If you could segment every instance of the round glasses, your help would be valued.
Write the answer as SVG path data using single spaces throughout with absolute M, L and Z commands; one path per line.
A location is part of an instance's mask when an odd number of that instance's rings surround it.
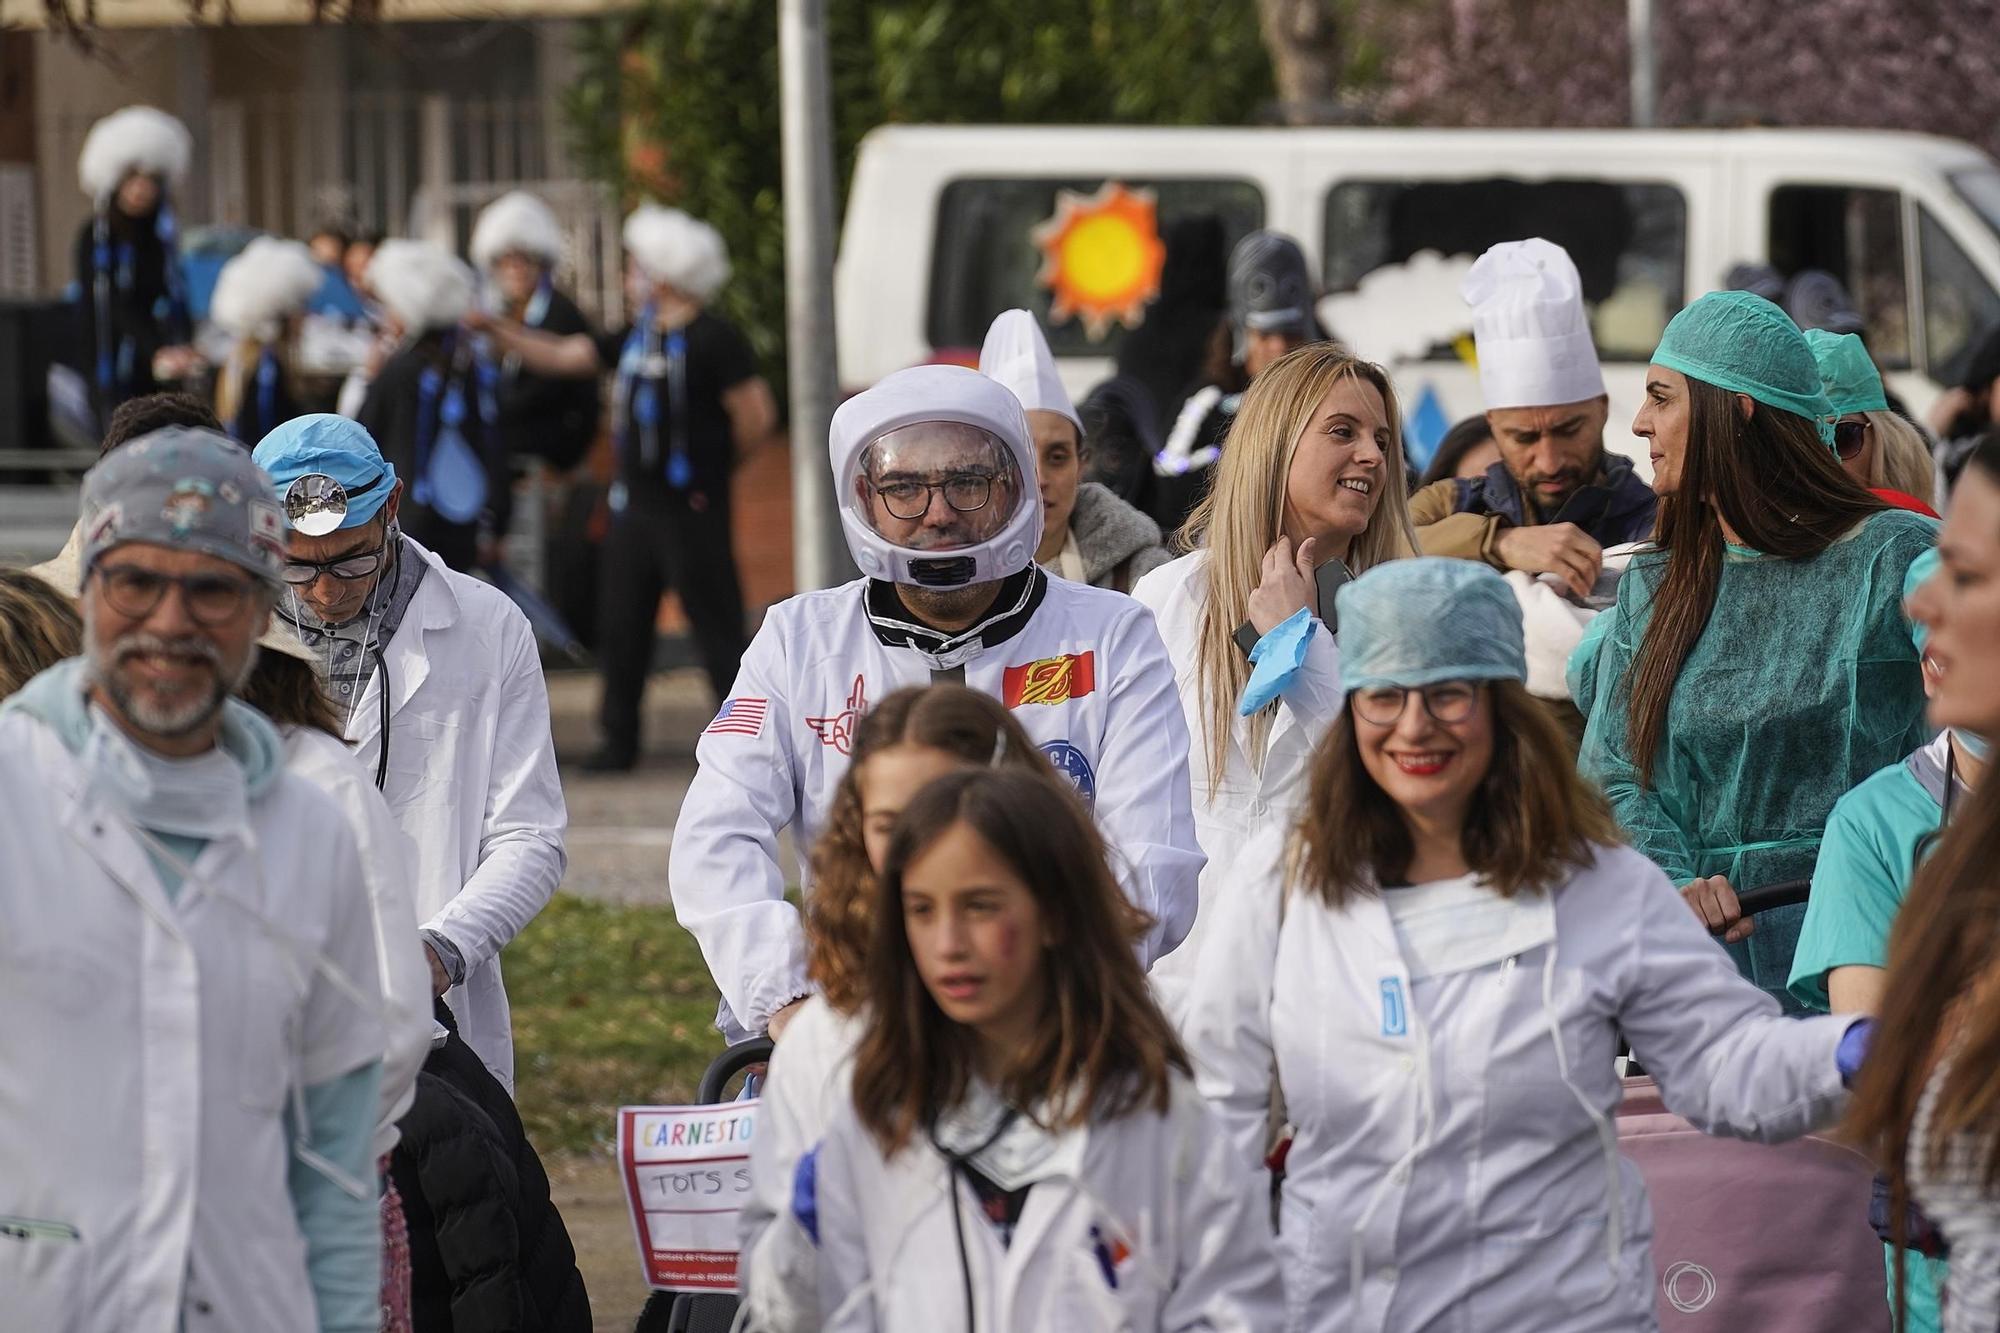
M 932 493 L 942 491 L 949 507 L 960 513 L 977 512 L 989 502 L 994 475 L 986 472 L 953 473 L 940 482 L 901 480 L 878 483 L 871 481 L 870 486 L 892 516 L 905 522 L 920 519 L 929 511 Z
M 314 583 L 324 574 L 341 581 L 359 580 L 375 574 L 382 566 L 388 545 L 386 538 L 383 546 L 373 551 L 345 557 L 329 562 L 287 560 L 280 575 L 286 584 L 295 587 L 305 587 Z
M 255 588 L 249 580 L 208 573 L 173 576 L 135 565 L 101 565 L 95 570 L 107 606 L 127 619 L 144 620 L 160 605 L 170 588 L 178 588 L 183 606 L 194 622 L 211 628 L 230 622 L 244 610 Z
M 1358 717 L 1376 726 L 1388 727 L 1396 724 L 1406 709 L 1408 696 L 1417 695 L 1431 718 L 1442 724 L 1465 722 L 1473 714 L 1478 698 L 1477 686 L 1466 681 L 1447 681 L 1420 688 L 1378 687 L 1356 690 L 1351 697 L 1351 706 Z
M 1834 427 L 1834 448 L 1837 455 L 1843 462 L 1855 460 L 1863 450 L 1870 425 L 1866 420 L 1837 421 Z

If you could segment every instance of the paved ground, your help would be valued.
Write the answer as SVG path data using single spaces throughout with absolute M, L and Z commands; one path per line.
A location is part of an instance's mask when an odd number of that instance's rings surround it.
M 598 677 L 590 672 L 556 672 L 549 676 L 552 718 L 570 824 L 568 836 L 569 864 L 562 891 L 613 903 L 666 905 L 669 901 L 666 872 L 671 833 L 694 770 L 694 741 L 716 708 L 702 672 L 689 669 L 656 674 L 649 689 L 645 712 L 644 753 L 639 767 L 630 774 L 603 776 L 584 773 L 575 763 L 596 746 L 595 716 L 599 695 Z M 787 838 L 780 851 L 788 872 L 795 863 Z

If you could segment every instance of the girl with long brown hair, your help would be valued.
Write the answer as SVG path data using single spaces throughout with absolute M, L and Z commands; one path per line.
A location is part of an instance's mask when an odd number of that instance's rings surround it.
M 1256 1182 L 1235 1161 L 1188 1075 L 1188 1062 L 1135 957 L 1131 921 L 1099 837 L 1080 801 L 1039 778 L 1011 772 L 960 772 L 932 782 L 899 819 L 882 874 L 867 974 L 870 1024 L 854 1061 L 852 1106 L 836 1118 L 816 1154 L 814 1180 L 825 1329 L 899 1333 L 1020 1333 L 1058 1328 L 1255 1330 L 1276 1326 L 1278 1279 Z
M 926 783 L 951 772 L 988 768 L 1021 771 L 1053 785 L 1064 781 L 1002 703 L 963 686 L 939 685 L 893 691 L 865 715 L 854 732 L 852 762 L 838 785 L 825 828 L 810 855 L 812 891 L 804 911 L 808 974 L 819 990 L 797 1009 L 769 1066 L 751 1160 L 752 1196 L 739 1216 L 742 1260 L 738 1281 L 754 1327 L 765 1333 L 816 1327 L 818 1295 L 814 1248 L 786 1217 L 798 1159 L 819 1140 L 838 1109 L 847 1103 L 853 1054 L 865 1026 L 866 965 L 874 928 L 877 880 L 897 817 Z
M 1196 834 L 1207 857 L 1195 927 L 1179 948 L 1155 965 L 1152 975 L 1171 1014 L 1191 981 L 1205 926 L 1241 845 L 1265 820 L 1282 817 L 1298 796 L 1312 749 L 1339 709 L 1337 651 L 1319 591 L 1322 571 L 1357 574 L 1415 550 L 1397 401 L 1386 372 L 1328 341 L 1291 351 L 1264 370 L 1245 393 L 1205 495 L 1177 539 L 1189 553 L 1142 578 L 1133 595 L 1152 609 L 1170 656 L 1192 740 L 1190 767 Z M 1245 646 L 1300 614 L 1306 621 L 1287 625 L 1297 666 L 1276 698 L 1244 717 L 1238 710 L 1252 670 Z
M 1274 1120 L 1293 1125 L 1279 1204 L 1279 1243 L 1292 1333 L 1453 1328 L 1492 1333 L 1586 1333 L 1654 1327 L 1649 1211 L 1638 1170 L 1620 1156 L 1611 1120 L 1623 1093 L 1613 1065 L 1621 1035 L 1656 1076 L 1671 1108 L 1708 1132 L 1772 1142 L 1804 1133 L 1836 1115 L 1842 1094 L 1835 1050 L 1851 1019 L 1789 1020 L 1733 968 L 1650 862 L 1622 844 L 1603 798 L 1573 771 L 1560 727 L 1527 692 L 1522 611 L 1504 579 L 1479 562 L 1421 557 L 1367 573 L 1338 594 L 1346 707 L 1319 751 L 1297 828 L 1267 828 L 1243 850 L 1232 901 L 1203 956 L 1183 1029 L 1200 1081 L 1250 1174 L 1264 1161 Z
M 1888 507 L 1843 472 L 1826 435 L 1832 411 L 1806 338 L 1775 305 L 1742 291 L 1704 295 L 1672 320 L 1647 372 L 1646 397 L 1632 430 L 1650 443 L 1661 507 L 1654 549 L 1634 556 L 1596 660 L 1594 698 L 1580 757 L 1582 772 L 1599 782 L 1635 846 L 1669 874 L 1698 916 L 1727 936 L 1741 968 L 1793 1008 L 1785 989 L 1803 908 L 1778 909 L 1751 923 L 1737 911 L 1735 890 L 1809 877 L 1828 816 L 1840 795 L 1927 741 L 1919 663 L 1900 599 L 1910 565 L 1936 541 L 1933 521 Z
M 1968 1333 L 2000 1327 L 2000 871 L 2000 784 L 1985 782 L 1921 868 L 1893 928 L 1878 1029 L 1859 1081 L 1847 1128 L 1873 1152 L 1890 1183 L 1892 1238 L 1901 1246 L 1910 1200 L 1921 1204 L 1951 1247 L 1942 1321 L 1945 1333 Z M 2000 506 L 2000 441 L 1990 437 L 1974 452 L 1957 485 L 1940 540 L 1942 571 L 1917 590 L 1910 607 L 1930 632 L 1925 655 L 1935 672 L 1930 721 L 1986 737 L 2000 731 Z M 1906 1327 L 1906 1265 L 1899 1247 L 1895 1279 L 1898 1327 Z

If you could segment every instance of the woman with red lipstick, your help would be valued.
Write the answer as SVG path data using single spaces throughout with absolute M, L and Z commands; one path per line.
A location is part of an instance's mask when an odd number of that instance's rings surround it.
M 1594 698 L 1578 765 L 1601 786 L 1633 844 L 1664 870 L 1705 924 L 1726 934 L 1740 967 L 1792 1009 L 1787 983 L 1804 907 L 1781 908 L 1748 921 L 1738 913 L 1736 891 L 1810 877 L 1833 803 L 1872 774 L 1922 746 L 1930 737 L 1918 658 L 1901 602 L 1909 567 L 1936 543 L 1936 522 L 1886 505 L 1843 470 L 1832 447 L 1833 410 L 1807 339 L 1777 306 L 1746 292 L 1716 292 L 1691 304 L 1671 321 L 1648 369 L 1646 395 L 1632 430 L 1650 443 L 1661 504 L 1653 550 L 1634 556 L 1597 656 Z
M 924 789 L 899 819 L 883 871 L 867 972 L 868 1029 L 854 1060 L 852 1105 L 838 1115 L 812 1160 L 823 1310 L 828 1333 L 1042 1333 L 1051 1329 L 1208 1330 L 1243 1333 L 1277 1327 L 1279 1285 L 1260 1185 L 1239 1166 L 1189 1077 L 1186 1054 L 1152 999 L 1134 952 L 1132 924 L 1096 831 L 1080 802 L 1036 776 L 1006 771 L 946 775 Z
M 840 783 L 825 829 L 811 854 L 812 890 L 805 912 L 808 974 L 820 990 L 800 1005 L 769 1065 L 751 1159 L 752 1195 L 738 1218 L 742 1256 L 738 1286 L 758 1333 L 785 1333 L 818 1327 L 818 1294 L 815 1245 L 788 1215 L 798 1160 L 821 1139 L 837 1110 L 848 1103 L 853 1053 L 863 1033 L 867 953 L 873 931 L 878 876 L 897 817 L 916 794 L 937 777 L 969 769 L 1017 769 L 1054 785 L 1065 782 L 1001 701 L 960 685 L 895 690 L 869 711 L 855 729 L 852 763 Z
M 1476 1330 L 1480 1333 L 1622 1333 L 1655 1327 L 1650 1213 L 1639 1172 L 1619 1155 L 1611 1119 L 1622 1095 L 1613 1060 L 1622 1034 L 1658 1080 L 1669 1107 L 1709 1132 L 1772 1142 L 1802 1134 L 1838 1115 L 1843 1083 L 1835 1055 L 1852 1018 L 1790 1019 L 1733 968 L 1654 865 L 1620 842 L 1605 801 L 1573 772 L 1561 730 L 1528 693 L 1520 606 L 1499 574 L 1476 562 L 1433 557 L 1390 563 L 1340 590 L 1341 676 L 1349 704 L 1318 753 L 1299 825 L 1263 831 L 1244 851 L 1231 903 L 1202 959 L 1183 1030 L 1204 1092 L 1229 1131 L 1244 1175 L 1259 1178 L 1277 1090 L 1293 1130 L 1278 1214 L 1290 1333 Z

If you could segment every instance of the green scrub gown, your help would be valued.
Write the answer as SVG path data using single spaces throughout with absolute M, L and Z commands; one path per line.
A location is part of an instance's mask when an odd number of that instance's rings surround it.
M 1627 835 L 1679 885 L 1701 876 L 1726 875 L 1739 890 L 1810 877 L 1828 816 L 1843 793 L 1929 740 L 1918 655 L 1900 604 L 1910 564 L 1935 544 L 1936 523 L 1913 513 L 1889 511 L 1872 515 L 1815 558 L 1788 560 L 1729 547 L 1711 619 L 1680 669 L 1650 786 L 1642 786 L 1628 728 L 1631 673 L 1668 557 L 1662 552 L 1635 557 L 1598 648 L 1591 711 L 1580 757 L 1581 770 L 1601 785 Z M 1803 907 L 1763 914 L 1751 939 L 1731 950 L 1751 978 L 1796 1011 L 1786 987 Z

